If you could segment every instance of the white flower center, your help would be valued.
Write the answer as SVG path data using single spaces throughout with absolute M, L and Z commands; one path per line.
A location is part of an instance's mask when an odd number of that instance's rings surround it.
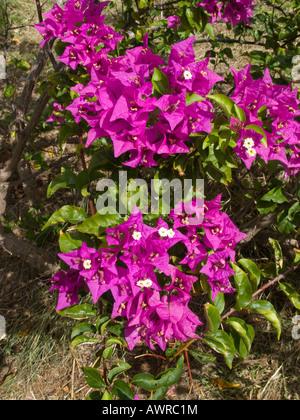
M 140 280 L 135 284 L 140 287 L 142 287 L 140 288 L 146 287 L 148 288 L 152 286 L 152 280 L 150 279 L 146 279 L 144 280 Z
M 84 259 L 83 265 L 84 269 L 88 270 L 91 269 L 92 264 L 91 260 L 87 260 L 89 259 L 85 260 Z
M 167 233 L 167 234 L 169 238 L 173 238 L 175 234 L 175 232 L 171 229 L 169 229 Z
M 191 72 L 189 70 L 185 70 L 183 74 L 183 76 L 185 80 L 189 80 L 193 78 L 191 77 L 193 77 Z
M 158 232 L 161 237 L 165 237 L 168 236 L 168 230 L 166 228 L 162 227 L 158 230 Z
M 144 287 L 147 287 L 148 288 L 152 286 L 152 280 L 151 279 L 148 279 L 144 280 Z
M 135 284 L 138 286 L 142 288 L 144 285 L 144 280 L 140 280 Z
M 252 149 L 254 145 L 254 142 L 252 138 L 250 137 L 245 139 L 244 138 L 243 147 L 247 149 Z
M 255 157 L 257 153 L 255 149 L 253 148 L 248 148 L 246 152 L 249 157 Z
M 133 239 L 136 240 L 140 240 L 142 236 L 141 232 L 135 231 L 134 231 L 132 235 Z

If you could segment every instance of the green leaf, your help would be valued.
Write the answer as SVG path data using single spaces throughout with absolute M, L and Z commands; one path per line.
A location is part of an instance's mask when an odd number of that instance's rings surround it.
M 99 236 L 103 233 L 106 228 L 116 226 L 123 222 L 122 217 L 118 213 L 114 214 L 104 214 L 96 213 L 95 215 L 83 221 L 84 222 L 75 228 L 82 233 L 95 234 L 93 235 Z
M 16 67 L 24 71 L 29 71 L 31 67 L 30 63 L 27 62 L 27 61 L 20 59 L 22 60 L 17 59 L 14 59 L 14 64 L 15 62 Z
M 97 389 L 102 389 L 106 387 L 106 385 L 104 381 L 101 376 L 100 372 L 95 368 L 91 367 L 83 367 L 82 369 L 85 376 L 86 381 L 88 385 L 92 388 Z
M 281 204 L 289 200 L 283 195 L 282 190 L 282 186 L 277 186 L 271 190 L 260 199 L 263 201 L 271 201 L 278 204 Z
M 159 382 L 154 380 L 154 376 L 148 373 L 138 373 L 140 374 L 136 374 L 132 379 L 132 383 L 136 384 L 135 385 L 147 390 L 152 391 L 159 388 Z
M 191 349 L 188 349 L 188 353 L 192 355 L 200 364 L 204 364 L 213 362 L 216 358 L 210 354 L 204 353 L 200 351 Z
M 153 375 L 146 373 L 142 373 L 138 374 L 133 377 L 132 382 L 136 385 L 147 390 L 152 391 L 157 389 L 161 387 L 168 387 L 173 385 L 178 382 L 179 379 L 183 370 L 184 356 L 181 356 L 179 359 L 175 368 L 168 369 L 167 371 L 161 373 L 157 379 L 154 379 Z
M 261 277 L 261 272 L 256 264 L 252 261 L 246 258 L 238 260 L 238 262 L 244 269 L 247 273 L 252 287 L 252 292 L 255 292 L 260 283 Z
M 206 319 L 208 323 L 208 334 L 212 333 L 218 330 L 219 327 L 221 322 L 221 317 L 219 311 L 217 307 L 211 304 L 208 303 L 204 305 L 205 315 Z
M 112 346 L 109 346 L 105 348 L 102 354 L 102 357 L 105 359 L 110 359 L 112 355 L 113 351 L 114 350 Z
M 48 198 L 54 194 L 57 190 L 65 188 L 68 189 L 77 187 L 76 186 L 76 174 L 70 170 L 68 169 L 64 169 L 61 174 L 54 178 L 50 183 L 47 190 L 47 198 Z
M 260 126 L 253 124 L 251 124 L 243 128 L 248 129 L 250 129 L 254 131 L 263 136 L 263 139 L 261 140 L 262 144 L 266 147 L 268 147 L 267 141 L 267 137 L 265 131 Z
M 178 360 L 175 368 L 168 369 L 166 372 L 162 372 L 157 378 L 159 378 L 159 386 L 168 386 L 168 387 L 176 384 L 179 380 L 181 376 L 183 368 L 184 362 L 184 356 L 181 356 Z
M 168 391 L 169 387 L 167 386 L 162 386 L 156 390 L 152 396 L 151 400 L 155 400 L 154 401 L 158 400 L 162 400 Z
M 63 151 L 67 142 L 68 138 L 72 137 L 73 136 L 78 135 L 78 128 L 77 124 L 74 123 L 70 125 L 66 125 L 61 128 L 58 137 L 58 141 L 61 151 Z
M 76 305 L 71 306 L 58 311 L 57 312 L 62 316 L 71 318 L 76 319 L 83 319 L 88 318 L 94 316 L 96 316 L 96 310 L 92 305 L 85 303 L 84 304 Z
M 78 336 L 79 336 L 85 333 L 86 332 L 92 333 L 96 333 L 96 329 L 94 325 L 86 322 L 82 322 L 74 327 L 71 334 L 71 340 L 72 340 Z
M 86 170 L 81 171 L 76 177 L 75 185 L 77 190 L 85 197 L 90 196 L 89 187 L 90 185 L 93 181 L 103 177 L 104 175 L 97 171 L 96 170 L 89 172 L 88 169 L 84 169 Z
M 149 3 L 148 5 L 149 1 L 147 0 L 139 0 L 139 8 L 142 9 L 148 7 Z
M 224 293 L 218 292 L 214 300 L 212 301 L 213 305 L 217 307 L 220 314 L 222 314 L 223 311 L 225 307 L 225 298 Z M 210 295 L 211 293 L 211 288 L 210 290 Z
M 156 68 L 154 68 L 153 76 L 151 81 L 153 86 L 159 93 L 163 95 L 167 95 L 171 93 L 170 92 L 169 84 L 167 76 L 158 69 Z
M 281 289 L 287 296 L 293 304 L 294 305 L 296 309 L 300 310 L 300 297 L 299 295 L 288 283 L 284 282 L 279 282 L 279 285 Z
M 59 245 L 61 253 L 67 253 L 80 248 L 84 242 L 90 247 L 95 247 L 95 245 L 90 236 L 82 233 L 76 232 L 73 232 L 60 234 L 59 239 Z
M 219 330 L 209 336 L 204 336 L 203 338 L 203 342 L 210 346 L 213 349 L 224 356 L 227 365 L 230 369 L 232 368 L 232 364 L 234 357 L 235 351 L 235 347 L 232 338 L 224 331 Z
M 188 93 L 190 92 L 186 93 L 186 106 L 188 106 L 194 103 L 195 102 L 200 102 L 204 100 L 206 98 L 204 98 L 199 95 L 195 93 Z
M 89 337 L 85 335 L 80 335 L 75 338 L 74 339 L 71 343 L 71 349 L 74 350 L 78 345 L 85 344 L 98 343 L 99 341 L 100 340 L 95 337 Z
M 251 347 L 255 334 L 253 327 L 251 325 L 247 325 L 244 320 L 243 320 L 239 318 L 231 317 L 227 319 L 226 323 L 229 324 L 232 330 L 233 334 L 232 336 L 235 344 L 235 347 L 239 353 L 240 354 L 244 357 L 243 350 L 241 352 L 241 346 L 234 333 L 235 332 L 242 341 L 244 344 L 246 351 L 246 355 L 249 355 Z
M 131 365 L 123 361 L 118 361 L 117 363 L 113 364 L 108 374 L 108 378 L 109 382 L 113 382 L 114 380 L 118 375 L 131 368 Z
M 86 400 L 93 400 L 97 401 L 101 400 L 102 396 L 102 393 L 99 391 L 94 391 L 90 392 L 86 398 Z
M 111 319 L 111 315 L 109 313 L 106 313 L 99 315 L 96 322 L 96 330 L 97 330 L 99 334 L 103 335 L 105 327 L 109 323 Z M 102 329 L 103 325 L 104 327 L 102 331 Z
M 278 241 L 274 239 L 270 238 L 269 237 L 269 242 L 271 245 L 273 249 L 275 258 L 276 270 L 276 275 L 278 274 L 279 270 L 283 268 L 283 256 L 281 247 Z
M 260 301 L 255 301 L 249 304 L 247 308 L 251 311 L 260 315 L 267 319 L 272 325 L 275 329 L 277 333 L 277 337 L 279 341 L 281 333 L 281 322 L 279 317 L 274 307 L 270 302 L 263 300 L 258 300 Z
M 277 216 L 277 220 L 278 226 L 277 224 L 278 231 L 282 234 L 286 234 L 286 235 L 291 233 L 295 230 L 296 226 L 292 221 L 288 214 L 288 211 L 286 210 L 282 210 Z
M 205 30 L 209 35 L 212 40 L 216 39 L 214 37 L 214 33 L 213 26 L 209 23 L 207 23 L 205 27 Z
M 102 397 L 102 400 L 111 400 L 115 399 L 113 397 L 108 390 L 105 390 Z
M 66 205 L 56 212 L 48 219 L 47 223 L 43 226 L 42 231 L 46 229 L 48 227 L 54 224 L 63 223 L 70 222 L 68 223 L 74 224 L 82 221 L 86 219 L 87 216 L 85 211 L 81 208 L 73 206 L 67 205 Z
M 123 381 L 119 379 L 116 379 L 113 384 L 113 388 L 111 390 L 112 392 L 118 399 L 123 400 L 133 400 L 135 395 L 131 388 Z
M 258 210 L 260 214 L 268 214 L 273 212 L 276 210 L 277 204 L 270 201 L 264 201 L 260 199 L 257 202 L 257 210 Z
M 88 172 L 90 173 L 95 170 L 97 169 L 104 170 L 114 170 L 116 165 L 116 160 L 114 157 L 113 151 L 111 150 L 104 150 L 106 151 L 101 151 L 94 153 L 88 166 Z
M 293 262 L 293 266 L 298 266 L 300 263 L 300 251 L 295 249 L 295 257 Z M 297 232 L 296 239 L 300 234 L 300 227 Z
M 252 298 L 252 288 L 250 282 L 246 273 L 236 265 L 232 263 L 232 267 L 236 274 L 234 274 L 234 280 L 237 290 L 237 302 L 236 306 L 238 310 L 248 305 Z
M 14 93 L 15 89 L 13 85 L 9 85 L 4 88 L 4 96 L 8 99 L 12 97 Z
M 225 95 L 221 94 L 218 94 L 214 95 L 207 95 L 207 98 L 212 100 L 218 104 L 225 113 L 230 121 L 231 117 L 237 118 L 244 123 L 246 119 L 244 111 L 239 107 L 236 105 L 234 101 Z
M 109 346 L 115 344 L 117 344 L 123 346 L 125 345 L 126 346 L 127 344 L 124 338 L 120 337 L 110 336 L 106 341 L 106 345 Z

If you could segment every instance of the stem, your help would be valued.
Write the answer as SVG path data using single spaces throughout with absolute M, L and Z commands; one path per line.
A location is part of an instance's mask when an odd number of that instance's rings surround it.
M 136 356 L 135 355 L 135 359 L 146 356 L 150 356 L 163 359 L 164 361 L 168 360 L 166 358 L 160 355 L 159 355 L 148 353 L 144 354 Z
M 191 384 L 189 394 L 191 393 L 194 383 L 193 380 L 190 368 L 189 359 L 187 350 L 185 350 L 185 355 L 187 363 L 188 370 L 191 382 Z
M 284 273 L 277 276 L 273 279 L 271 280 L 260 288 L 254 293 L 253 292 L 252 298 L 250 303 L 253 302 L 254 298 L 259 295 L 263 292 L 268 288 L 278 282 L 283 279 L 291 273 L 297 270 L 300 266 L 300 265 L 298 265 L 296 266 L 291 268 Z M 227 318 L 235 312 L 236 312 L 236 309 L 235 308 L 231 308 L 225 315 L 223 315 L 221 319 L 222 321 Z
M 194 338 L 190 340 L 182 347 L 182 348 L 175 353 L 173 357 L 169 358 L 168 361 L 170 362 L 172 361 L 184 351 L 186 351 L 190 345 L 194 343 L 194 342 L 198 339 Z

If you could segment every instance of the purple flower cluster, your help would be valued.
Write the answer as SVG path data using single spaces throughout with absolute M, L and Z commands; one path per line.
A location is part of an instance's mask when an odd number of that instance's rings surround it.
M 125 164 L 135 168 L 139 164 L 147 167 L 157 165 L 153 155 L 160 154 L 164 158 L 171 154 L 191 152 L 187 144 L 190 134 L 202 131 L 207 133 L 211 132 L 211 121 L 214 117 L 212 104 L 207 98 L 187 105 L 187 94 L 195 93 L 204 98 L 215 84 L 223 79 L 208 68 L 209 59 L 196 63 L 193 47 L 194 36 L 172 46 L 167 65 L 160 56 L 152 53 L 148 46 L 148 34 L 144 36 L 143 45 L 127 50 L 125 55 L 114 58 L 111 53 L 123 37 L 104 24 L 104 17 L 101 13 L 106 3 L 94 4 L 94 0 L 68 0 L 64 10 L 55 4 L 54 9 L 45 15 L 46 19 L 36 26 L 44 38 L 42 44 L 52 37 L 61 38 L 67 45 L 59 60 L 75 70 L 80 63 L 91 77 L 87 85 L 78 84 L 72 89 L 78 94 L 72 104 L 65 108 L 73 114 L 77 123 L 83 118 L 90 126 L 86 144 L 88 148 L 98 137 L 109 136 L 113 142 L 115 158 L 128 152 L 130 157 Z M 159 68 L 164 76 L 167 94 L 162 94 L 158 100 L 154 95 L 152 81 L 154 70 Z M 169 25 L 174 26 L 180 22 L 169 19 Z
M 174 210 L 171 210 L 169 217 L 174 220 L 174 228 L 184 228 L 184 234 L 186 239 L 182 241 L 185 245 L 187 250 L 185 258 L 179 264 L 187 264 L 192 271 L 196 270 L 200 262 L 204 265 L 199 272 L 207 275 L 207 280 L 211 287 L 213 300 L 218 292 L 225 293 L 231 293 L 234 291 L 230 284 L 229 277 L 234 274 L 227 261 L 229 258 L 233 263 L 235 260 L 235 248 L 236 244 L 246 237 L 234 224 L 226 213 L 220 211 L 221 199 L 220 195 L 210 202 L 204 201 L 203 207 L 199 207 L 195 197 L 190 204 L 184 206 L 184 211 L 180 212 L 183 207 L 181 202 L 178 203 Z M 188 220 L 193 217 L 193 224 L 188 224 Z M 199 223 L 196 222 L 198 217 Z
M 273 84 L 268 68 L 266 71 L 263 78 L 254 81 L 250 73 L 251 63 L 240 71 L 232 70 L 236 87 L 231 97 L 239 107 L 243 109 L 247 118 L 244 124 L 237 120 L 232 119 L 231 124 L 231 128 L 239 133 L 237 145 L 234 149 L 236 153 L 244 162 L 249 169 L 256 157 L 260 156 L 266 163 L 273 160 L 280 161 L 285 167 L 286 176 L 294 175 L 300 170 L 300 123 L 294 119 L 300 115 L 298 107 L 300 102 L 297 98 L 297 89 L 291 90 L 291 86 L 277 85 Z M 263 135 L 252 129 L 244 129 L 250 125 L 254 125 L 262 127 L 265 120 L 268 120 L 268 127 L 264 130 L 266 135 L 267 147 L 262 143 Z
M 112 317 L 126 317 L 125 337 L 130 350 L 143 339 L 152 350 L 156 342 L 164 351 L 168 340 L 185 341 L 190 338 L 198 337 L 195 331 L 200 322 L 198 318 L 188 307 L 191 296 L 191 290 L 198 277 L 194 275 L 187 274 L 170 262 L 174 245 L 181 243 L 185 257 L 178 263 L 184 266 L 188 266 L 190 271 L 205 274 L 212 289 L 213 300 L 218 292 L 230 293 L 234 291 L 230 285 L 229 278 L 234 272 L 226 261 L 230 258 L 234 262 L 236 243 L 245 237 L 236 227 L 225 213 L 220 211 L 220 195 L 215 200 L 205 203 L 200 209 L 195 200 L 188 204 L 179 203 L 169 216 L 174 222 L 171 228 L 161 217 L 155 227 L 144 224 L 141 212 L 135 207 L 130 217 L 120 225 L 106 230 L 108 248 L 98 249 L 90 248 L 83 242 L 81 249 L 58 255 L 70 267 L 70 271 L 60 271 L 53 276 L 50 291 L 58 289 L 59 293 L 57 310 L 78 303 L 78 291 L 80 287 L 87 286 L 95 303 L 103 293 L 110 290 L 114 299 Z M 195 213 L 202 216 L 200 224 L 189 225 L 188 221 Z M 178 212 L 180 206 L 185 209 L 182 213 Z
M 226 22 L 231 23 L 234 27 L 238 24 L 242 22 L 249 25 L 249 18 L 253 16 L 253 10 L 256 4 L 254 0 L 232 0 L 224 2 L 220 2 L 219 0 L 202 0 L 196 7 L 202 6 L 211 16 L 211 22 L 214 22 L 219 19 Z

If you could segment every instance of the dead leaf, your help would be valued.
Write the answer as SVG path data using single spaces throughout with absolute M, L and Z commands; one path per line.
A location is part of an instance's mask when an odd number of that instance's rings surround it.
M 27 330 L 24 330 L 18 333 L 17 336 L 17 337 L 21 338 L 26 336 L 29 335 L 31 330 L 29 329 L 25 329 Z
M 229 389 L 236 388 L 240 386 L 239 384 L 234 384 L 225 380 L 221 379 L 215 379 L 211 380 L 211 382 L 214 386 L 218 386 L 221 390 L 225 389 Z
M 15 375 L 14 373 L 10 373 L 12 374 L 7 374 L 4 378 L 0 383 L 0 387 L 1 386 L 5 384 L 12 379 Z

